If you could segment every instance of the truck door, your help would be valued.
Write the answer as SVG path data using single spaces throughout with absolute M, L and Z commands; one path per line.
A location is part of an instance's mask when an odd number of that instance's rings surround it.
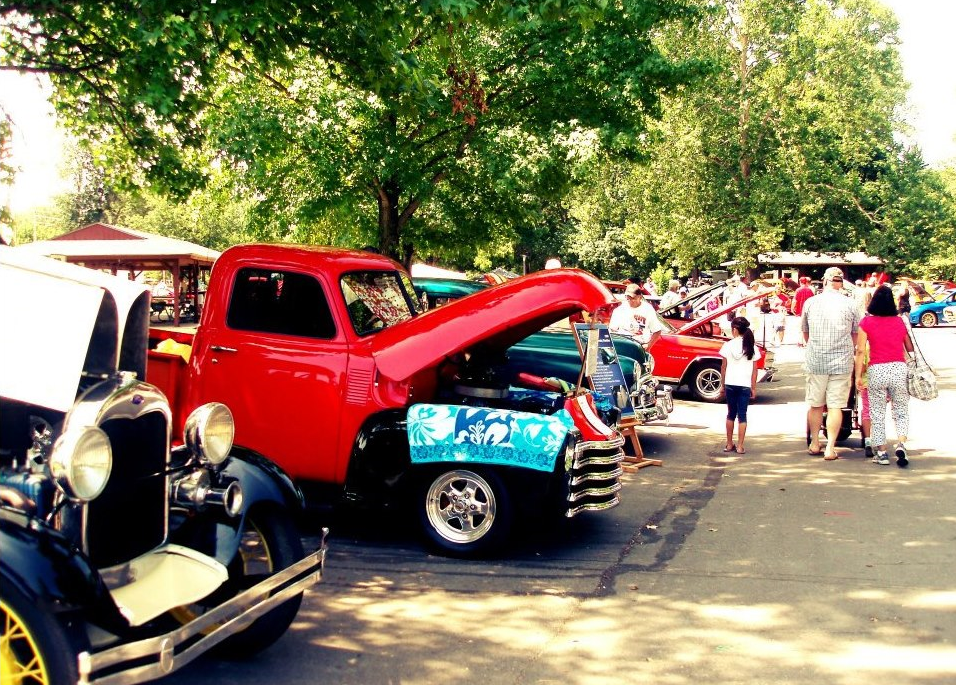
M 289 270 L 244 267 L 236 270 L 224 323 L 221 316 L 211 328 L 201 332 L 208 361 L 202 369 L 201 401 L 224 401 L 235 415 L 236 444 L 257 450 L 287 471 L 292 477 L 333 483 L 342 402 L 339 396 L 347 366 L 348 347 L 329 305 L 328 295 L 316 276 Z

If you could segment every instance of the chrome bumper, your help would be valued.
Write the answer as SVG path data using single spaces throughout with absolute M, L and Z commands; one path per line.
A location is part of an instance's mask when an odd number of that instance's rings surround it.
M 299 594 L 322 579 L 327 548 L 326 539 L 328 529 L 323 529 L 320 548 L 298 562 L 279 572 L 187 624 L 165 634 L 109 648 L 95 653 L 81 652 L 78 656 L 79 685 L 130 685 L 162 677 L 181 668 L 230 636 L 246 628 L 255 620 L 285 601 Z

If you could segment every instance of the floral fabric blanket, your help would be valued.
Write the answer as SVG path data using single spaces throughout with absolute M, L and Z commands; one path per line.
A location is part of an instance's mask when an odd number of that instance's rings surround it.
M 568 432 L 574 425 L 570 413 L 562 409 L 551 415 L 487 408 L 451 405 L 415 404 L 408 411 L 408 436 L 412 463 L 458 462 L 484 463 L 519 466 L 541 471 L 551 471 Z

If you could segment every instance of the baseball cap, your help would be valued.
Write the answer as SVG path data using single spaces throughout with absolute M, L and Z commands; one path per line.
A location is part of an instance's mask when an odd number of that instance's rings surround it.
M 636 295 L 644 296 L 639 285 L 634 283 L 630 283 L 626 288 L 624 293 L 626 297 L 632 297 Z
M 837 280 L 841 281 L 844 279 L 842 270 L 836 267 L 829 267 L 824 273 L 823 281 L 830 281 Z
M 811 282 L 811 278 L 807 276 L 803 276 L 799 278 L 799 282 L 802 284 L 810 284 Z

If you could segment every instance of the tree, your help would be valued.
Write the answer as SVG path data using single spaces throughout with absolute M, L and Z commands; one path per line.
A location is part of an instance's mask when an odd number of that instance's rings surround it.
M 58 112 L 89 139 L 130 151 L 128 159 L 113 158 L 111 165 L 136 182 L 150 182 L 182 195 L 200 184 L 210 156 L 224 151 L 250 190 L 263 198 L 257 215 L 261 231 L 293 237 L 322 222 L 329 214 L 355 221 L 357 233 L 374 234 L 382 251 L 410 259 L 418 239 L 427 244 L 442 224 L 460 226 L 470 217 L 452 202 L 485 176 L 484 195 L 510 213 L 494 217 L 493 226 L 471 222 L 478 235 L 491 241 L 527 224 L 520 212 L 536 221 L 541 193 L 561 191 L 570 177 L 567 141 L 582 132 L 595 132 L 598 142 L 613 155 L 635 155 L 648 116 L 656 115 L 658 93 L 684 79 L 689 67 L 663 60 L 649 38 L 659 22 L 688 13 L 683 0 L 623 0 L 619 2 L 498 2 L 480 6 L 468 1 L 286 4 L 228 1 L 185 6 L 170 0 L 101 4 L 53 1 L 0 6 L 7 31 L 0 41 L 14 68 L 51 74 Z M 527 151 L 533 151 L 538 164 L 526 165 Z M 206 147 L 206 134 L 214 131 L 214 145 Z M 426 223 L 422 207 L 432 207 Z
M 704 21 L 691 27 L 675 24 L 660 40 L 665 55 L 689 51 L 713 65 L 713 73 L 694 89 L 683 89 L 665 99 L 663 120 L 653 128 L 650 165 L 635 168 L 628 185 L 633 220 L 627 231 L 630 244 L 639 251 L 652 247 L 687 268 L 703 258 L 712 264 L 735 258 L 745 267 L 755 268 L 759 252 L 782 249 L 849 250 L 862 249 L 874 228 L 881 225 L 889 178 L 903 156 L 892 136 L 902 125 L 897 116 L 906 94 L 897 51 L 896 20 L 888 10 L 871 0 L 727 0 Z

